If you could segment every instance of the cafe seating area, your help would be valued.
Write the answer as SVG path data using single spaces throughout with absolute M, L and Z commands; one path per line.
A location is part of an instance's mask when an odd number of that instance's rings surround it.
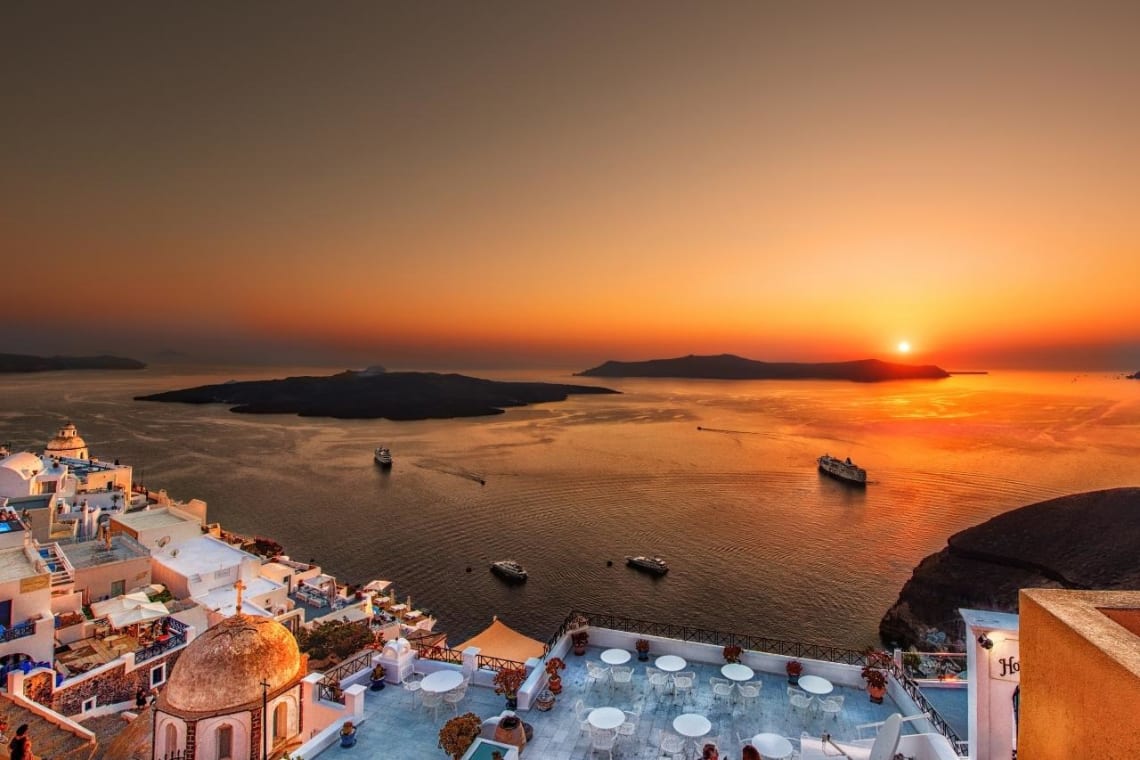
M 697 758 L 705 743 L 716 743 L 722 758 L 739 758 L 745 741 L 761 749 L 763 758 L 798 758 L 802 734 L 820 739 L 822 731 L 841 739 L 866 735 L 859 725 L 882 722 L 893 713 L 908 712 L 887 698 L 882 705 L 872 703 L 863 689 L 832 682 L 820 675 L 804 684 L 820 694 L 801 690 L 810 697 L 808 710 L 795 710 L 789 700 L 786 674 L 762 672 L 743 666 L 725 669 L 724 661 L 702 662 L 673 654 L 638 662 L 631 645 L 628 658 L 610 648 L 588 647 L 584 656 L 568 655 L 562 676 L 563 688 L 550 711 L 526 710 L 519 713 L 533 728 L 533 738 L 523 747 L 519 757 L 541 760 L 576 760 L 580 758 Z M 453 714 L 471 711 L 485 719 L 496 717 L 504 710 L 504 699 L 487 686 L 471 685 L 456 711 L 445 704 L 424 706 L 421 694 L 398 688 L 368 693 L 365 703 L 366 720 L 357 727 L 362 745 L 417 747 L 423 757 L 437 756 L 438 731 Z M 812 676 L 812 663 L 806 660 L 804 676 Z M 917 732 L 915 724 L 906 724 L 904 731 Z

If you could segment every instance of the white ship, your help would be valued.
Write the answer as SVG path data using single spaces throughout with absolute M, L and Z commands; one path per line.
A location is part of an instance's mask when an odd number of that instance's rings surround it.
M 491 570 L 502 578 L 513 581 L 523 581 L 527 580 L 528 574 L 521 564 L 513 560 L 499 560 L 491 564 Z
M 818 458 L 819 470 L 837 479 L 857 485 L 866 485 L 866 471 L 853 463 L 849 457 L 844 461 L 826 454 Z
M 626 556 L 627 565 L 659 575 L 663 575 L 668 572 L 668 567 L 666 562 L 663 558 L 655 556 Z
M 374 452 L 374 458 L 376 463 L 380 466 L 386 468 L 390 468 L 393 462 L 391 454 L 388 448 L 384 447 L 377 447 Z

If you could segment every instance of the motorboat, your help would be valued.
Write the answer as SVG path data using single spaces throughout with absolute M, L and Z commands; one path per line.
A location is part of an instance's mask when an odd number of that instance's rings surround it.
M 512 581 L 527 581 L 528 574 L 521 564 L 513 559 L 495 561 L 491 565 L 491 571 L 502 578 Z
M 390 451 L 387 447 L 377 447 L 374 452 L 374 458 L 376 463 L 383 468 L 391 468 L 393 461 Z
M 658 575 L 663 575 L 668 572 L 668 566 L 666 562 L 663 558 L 656 556 L 642 556 L 626 556 L 626 562 L 628 566 Z
M 849 457 L 844 461 L 826 454 L 818 458 L 818 466 L 820 471 L 834 478 L 856 485 L 865 486 L 867 475 L 864 469 L 854 464 Z

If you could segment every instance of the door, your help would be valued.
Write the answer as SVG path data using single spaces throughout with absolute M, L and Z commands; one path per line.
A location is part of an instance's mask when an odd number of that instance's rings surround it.
M 0 623 L 6 628 L 11 627 L 11 618 L 12 600 L 6 600 L 1 602 L 0 603 Z

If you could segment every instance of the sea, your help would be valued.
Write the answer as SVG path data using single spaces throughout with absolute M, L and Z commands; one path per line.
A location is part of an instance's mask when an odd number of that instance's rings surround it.
M 135 395 L 218 382 L 334 372 L 330 369 L 153 367 L 142 371 L 50 373 L 0 376 L 0 438 L 17 450 L 40 450 L 65 420 L 74 420 L 94 456 L 134 465 L 136 480 L 181 500 L 202 499 L 209 504 L 209 519 L 232 531 L 278 539 L 293 559 L 316 562 L 344 582 L 394 581 L 401 600 L 431 611 L 455 646 L 498 618 L 528 635 L 546 641 L 572 609 L 677 625 L 859 649 L 877 641 L 878 622 L 922 558 L 945 547 L 948 536 L 1013 508 L 1074 492 L 1140 484 L 1140 382 L 1105 373 L 1000 373 L 872 384 L 819 381 L 744 381 L 582 378 L 551 370 L 468 372 L 482 377 L 604 385 L 621 395 L 584 395 L 477 418 L 404 422 L 235 414 L 221 407 L 133 401 Z M 869 472 L 865 490 L 820 475 L 815 458 L 824 453 L 851 458 Z M 509 586 L 488 571 L 492 560 L 514 558 L 530 571 L 526 584 Z M 659 579 L 625 566 L 625 555 L 654 554 L 666 557 L 671 571 Z M 373 448 L 390 446 L 396 464 L 388 472 L 373 464 Z

